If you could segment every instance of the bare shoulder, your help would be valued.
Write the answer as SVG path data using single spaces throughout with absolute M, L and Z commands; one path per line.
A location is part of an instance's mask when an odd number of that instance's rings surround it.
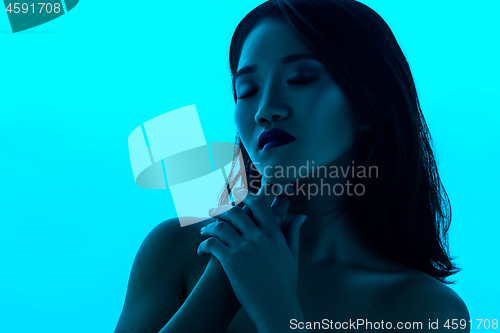
M 196 250 L 199 244 L 207 237 L 200 236 L 200 229 L 204 226 L 216 220 L 212 218 L 208 218 L 202 221 L 196 217 L 188 216 L 182 218 L 188 222 L 192 219 L 193 223 L 186 226 L 181 227 L 178 218 L 172 218 L 162 222 L 152 229 L 145 239 L 141 247 L 148 247 L 153 252 L 151 257 L 155 260 L 162 260 L 157 256 L 165 257 L 179 265 L 179 268 L 186 268 L 182 266 L 189 265 L 193 259 L 197 258 Z
M 423 322 L 423 330 L 428 329 L 429 320 L 434 322 L 438 319 L 439 325 L 437 331 L 445 330 L 449 332 L 449 328 L 445 327 L 446 321 L 451 326 L 453 318 L 457 323 L 461 320 L 464 322 L 470 319 L 467 307 L 461 297 L 447 285 L 443 283 L 423 272 L 413 269 L 408 272 L 407 276 L 402 283 L 397 286 L 397 292 L 393 293 L 395 296 L 393 313 L 399 317 L 409 321 L 419 321 Z M 437 330 L 433 329 L 434 333 Z
M 150 242 L 163 244 L 173 249 L 179 248 L 180 249 L 184 248 L 186 244 L 192 241 L 197 240 L 202 238 L 199 234 L 200 229 L 204 226 L 216 220 L 213 218 L 208 218 L 202 221 L 200 217 L 187 216 L 182 219 L 188 223 L 192 220 L 192 224 L 185 226 L 181 226 L 178 218 L 172 218 L 162 222 L 152 229 L 150 233 L 147 236 L 144 242 L 148 243 Z
M 126 332 L 158 332 L 173 315 L 186 299 L 186 278 L 193 266 L 203 270 L 204 259 L 197 255 L 196 251 L 199 244 L 204 239 L 199 231 L 202 226 L 214 221 L 210 219 L 183 227 L 181 227 L 178 218 L 173 218 L 159 224 L 151 230 L 142 243 L 135 257 L 130 276 L 124 304 L 115 332 L 119 333 Z M 193 217 L 193 222 L 201 221 Z

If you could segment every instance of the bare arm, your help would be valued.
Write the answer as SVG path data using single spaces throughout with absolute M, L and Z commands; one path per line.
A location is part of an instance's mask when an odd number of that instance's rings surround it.
M 153 229 L 143 242 L 135 258 L 130 277 L 124 306 L 114 333 L 219 332 L 224 332 L 240 307 L 227 278 L 220 264 L 215 258 L 211 259 L 198 283 L 186 299 L 182 267 L 186 266 L 186 250 L 195 252 L 198 244 L 194 245 L 189 240 L 195 226 L 181 228 L 177 219 L 170 219 Z
M 239 309 L 240 305 L 233 292 L 228 279 L 217 259 L 212 257 L 205 271 L 196 286 L 181 307 L 163 328 L 159 333 L 176 332 L 225 332 L 234 317 Z
M 393 296 L 395 306 L 392 312 L 393 317 L 392 322 L 396 325 L 397 321 L 411 326 L 413 331 L 426 332 L 455 332 L 468 333 L 470 329 L 469 325 L 462 326 L 457 323 L 469 323 L 470 318 L 467 307 L 462 299 L 451 288 L 429 276 L 424 273 L 420 273 L 407 281 Z M 406 327 L 404 331 L 412 331 Z

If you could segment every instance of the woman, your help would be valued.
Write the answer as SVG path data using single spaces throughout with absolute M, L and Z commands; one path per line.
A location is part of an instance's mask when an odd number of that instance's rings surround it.
M 223 205 L 210 212 L 211 220 L 180 228 L 177 219 L 166 220 L 148 235 L 137 254 L 131 274 L 124 308 L 115 332 L 281 332 L 299 329 L 419 330 L 446 331 L 454 323 L 469 321 L 468 309 L 458 295 L 445 285 L 446 279 L 457 271 L 447 252 L 446 234 L 450 220 L 449 202 L 440 180 L 430 144 L 431 139 L 421 111 L 409 66 L 392 33 L 383 20 L 369 8 L 353 0 L 278 0 L 265 2 L 247 15 L 235 30 L 230 49 L 230 63 L 236 107 L 237 143 L 242 152 L 250 191 L 234 188 L 231 194 L 243 200 L 244 207 Z M 241 173 L 232 173 L 231 186 L 241 177 Z M 229 205 L 227 197 L 220 201 Z

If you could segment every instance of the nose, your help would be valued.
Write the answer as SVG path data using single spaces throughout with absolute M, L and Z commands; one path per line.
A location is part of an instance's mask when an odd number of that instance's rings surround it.
M 255 119 L 256 123 L 263 127 L 270 126 L 273 122 L 285 119 L 288 117 L 288 113 L 287 109 L 283 106 L 272 107 L 265 105 L 267 106 L 262 106 L 256 114 Z
M 270 128 L 273 123 L 277 121 L 283 120 L 289 117 L 290 111 L 288 107 L 282 101 L 278 91 L 276 89 L 273 91 L 268 90 L 264 95 L 260 106 L 257 113 L 255 115 L 255 120 L 257 124 L 265 128 L 266 130 Z

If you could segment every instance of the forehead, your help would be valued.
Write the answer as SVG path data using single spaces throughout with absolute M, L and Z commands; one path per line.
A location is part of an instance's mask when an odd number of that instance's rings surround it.
M 266 61 L 277 62 L 282 58 L 294 54 L 312 52 L 302 37 L 294 31 L 292 27 L 283 20 L 275 19 L 266 19 L 257 24 L 255 28 L 250 32 L 243 45 L 239 63 L 239 68 L 255 64 L 265 59 Z

